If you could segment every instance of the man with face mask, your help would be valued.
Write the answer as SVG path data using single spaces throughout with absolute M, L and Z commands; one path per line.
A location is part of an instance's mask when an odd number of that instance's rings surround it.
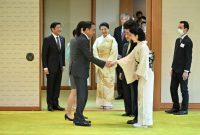
M 170 89 L 173 105 L 172 109 L 166 110 L 165 112 L 170 114 L 179 115 L 184 115 L 188 114 L 188 104 L 189 100 L 188 87 L 188 79 L 190 71 L 190 69 L 192 61 L 192 53 L 193 43 L 187 34 L 187 33 L 189 29 L 189 23 L 186 21 L 180 21 L 179 25 L 178 26 L 178 32 L 180 35 L 180 37 L 176 39 L 175 46 L 174 55 L 172 64 L 171 77 L 171 82 Z M 181 108 L 179 104 L 178 91 L 178 87 L 180 83 L 180 85 L 182 96 L 182 101 Z

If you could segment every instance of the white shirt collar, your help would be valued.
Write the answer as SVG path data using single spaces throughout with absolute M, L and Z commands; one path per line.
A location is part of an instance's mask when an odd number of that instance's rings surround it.
M 87 33 L 86 35 L 83 31 L 82 34 L 84 34 L 87 38 L 89 41 L 90 39 L 87 35 Z
M 179 38 L 184 39 L 185 36 L 187 36 L 187 33 L 186 33 Z
M 124 31 L 124 26 L 122 25 L 121 33 L 125 32 Z
M 57 37 L 53 32 L 52 34 L 57 41 L 57 39 L 56 38 L 60 36 L 58 35 Z

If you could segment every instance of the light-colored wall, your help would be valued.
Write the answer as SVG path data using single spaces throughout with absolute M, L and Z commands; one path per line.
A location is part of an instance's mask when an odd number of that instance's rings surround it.
M 188 3 L 188 0 L 163 0 L 162 5 L 162 59 L 162 72 L 161 76 L 162 78 L 161 83 L 162 81 L 161 88 L 161 102 L 164 103 L 170 103 L 171 101 L 170 90 L 170 75 L 171 65 L 173 57 L 174 47 L 176 38 L 178 37 L 177 28 L 179 21 L 183 20 L 187 20 L 189 22 L 190 26 L 189 35 L 191 38 L 193 42 L 193 57 L 190 77 L 189 80 L 189 87 L 190 103 L 200 103 L 200 96 L 199 91 L 200 87 L 199 82 L 200 71 L 199 73 L 200 65 L 200 60 L 199 62 L 200 54 L 200 41 L 199 32 L 200 34 L 199 23 L 200 25 L 199 11 L 200 7 L 199 0 L 190 0 Z M 180 100 L 181 102 L 181 95 L 179 90 Z
M 133 0 L 133 12 L 134 18 L 137 11 L 142 11 L 144 16 L 146 16 L 146 0 Z
M 40 70 L 39 63 L 39 0 L 0 0 L 0 14 L 1 12 L 0 21 L 0 26 L 1 30 L 0 35 L 0 107 L 39 107 L 39 102 L 40 98 L 39 93 L 39 68 Z M 31 62 L 26 60 L 26 53 L 33 52 L 36 58 Z
M 75 28 L 79 21 L 83 21 L 81 20 L 88 21 L 86 20 L 90 21 L 91 19 L 91 0 L 61 0 L 57 1 L 53 0 L 44 0 L 44 36 L 47 36 L 52 33 L 51 32 L 49 27 L 52 21 L 58 21 L 62 23 L 62 35 L 65 37 L 66 41 L 66 46 L 72 37 L 73 37 L 72 34 L 73 29 Z M 67 61 L 66 63 L 66 67 L 63 73 L 62 82 L 62 86 L 69 86 L 68 65 Z M 45 85 L 46 83 L 46 77 L 45 79 Z
M 119 0 L 96 0 L 96 37 L 99 37 L 101 34 L 99 30 L 99 27 L 100 23 L 105 22 L 109 23 L 110 27 L 110 34 L 113 35 L 115 27 L 118 27 L 119 25 Z

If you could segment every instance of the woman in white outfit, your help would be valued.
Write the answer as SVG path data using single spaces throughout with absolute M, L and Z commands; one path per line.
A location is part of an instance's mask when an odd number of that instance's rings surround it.
M 154 75 L 152 70 L 149 66 L 149 49 L 147 45 L 147 41 L 145 41 L 145 34 L 142 29 L 138 27 L 134 21 L 130 20 L 124 24 L 124 27 L 126 32 L 126 36 L 129 36 L 131 40 L 132 40 L 137 43 L 136 47 L 133 50 L 129 55 L 117 61 L 112 63 L 112 64 L 117 63 L 121 66 L 124 72 L 127 82 L 127 83 L 131 83 L 135 81 L 136 80 L 138 80 L 138 122 L 133 124 L 134 127 L 141 128 L 145 128 L 149 127 L 153 125 L 153 90 L 154 84 L 153 86 L 154 80 Z

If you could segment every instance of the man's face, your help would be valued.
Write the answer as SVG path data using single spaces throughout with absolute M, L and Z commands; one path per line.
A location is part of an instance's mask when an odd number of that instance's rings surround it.
M 120 19 L 122 26 L 129 18 L 127 16 L 121 16 Z
M 90 29 L 88 27 L 85 32 L 89 38 L 92 38 L 94 35 L 96 31 L 96 29 L 95 25 L 92 25 Z
M 183 23 L 179 23 L 178 28 L 179 29 L 183 30 L 184 34 L 185 33 L 187 32 L 187 28 L 184 28 L 184 24 Z
M 56 25 L 56 27 L 54 28 L 52 28 L 52 32 L 56 35 L 60 35 L 61 33 L 61 25 Z
M 137 15 L 138 20 L 141 16 L 142 18 L 142 14 L 141 13 Z

